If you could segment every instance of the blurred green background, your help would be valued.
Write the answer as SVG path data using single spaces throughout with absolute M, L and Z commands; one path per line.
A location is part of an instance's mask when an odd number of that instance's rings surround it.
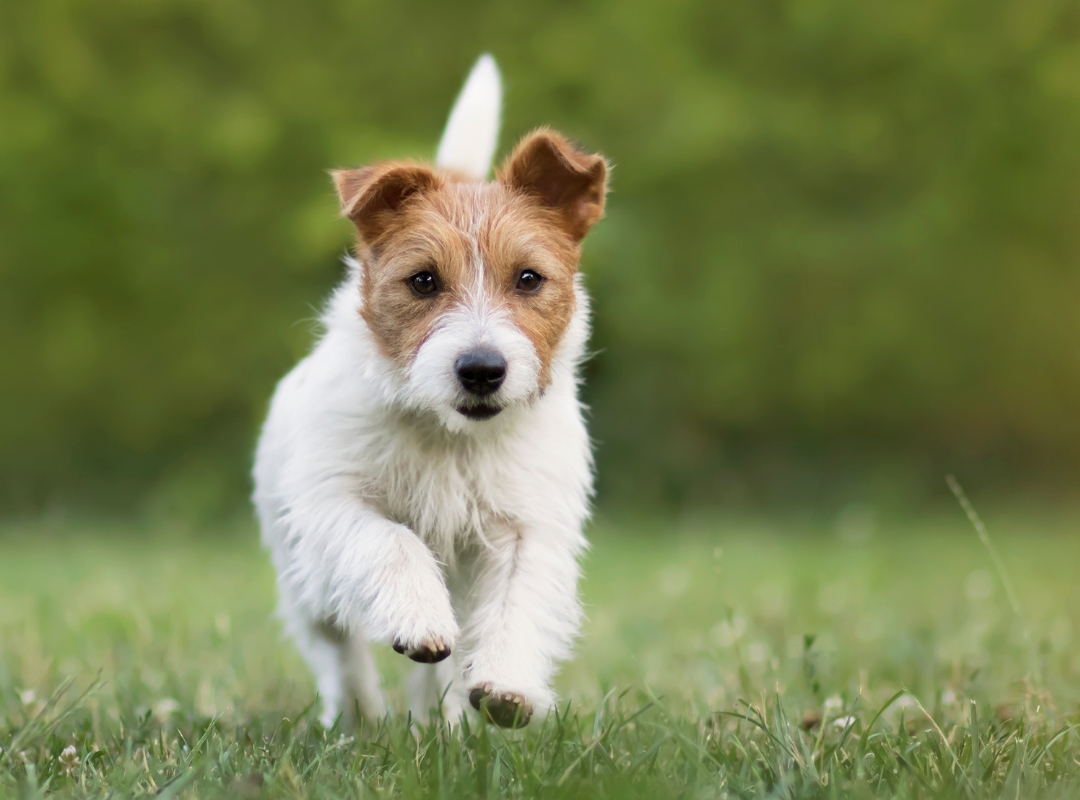
M 273 384 L 310 347 L 317 307 L 339 277 L 350 226 L 339 218 L 325 169 L 388 157 L 431 155 L 455 92 L 480 51 L 493 52 L 508 84 L 503 148 L 535 125 L 548 122 L 608 156 L 615 166 L 608 218 L 587 241 L 584 267 L 595 302 L 595 350 L 586 389 L 599 456 L 601 506 L 692 508 L 934 500 L 948 470 L 1014 494 L 1068 495 L 1080 446 L 1080 5 L 1055 0 L 868 3 L 851 0 L 604 1 L 544 4 L 261 0 L 38 0 L 0 5 L 0 511 L 22 514 L 60 506 L 214 517 L 244 507 L 250 451 Z

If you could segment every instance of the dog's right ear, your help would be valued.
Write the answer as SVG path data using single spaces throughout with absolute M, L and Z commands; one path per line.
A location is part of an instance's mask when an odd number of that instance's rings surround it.
M 357 228 L 361 238 L 368 246 L 372 246 L 382 236 L 409 199 L 418 194 L 436 189 L 441 185 L 441 181 L 432 170 L 424 166 L 405 162 L 389 162 L 355 169 L 335 170 L 331 172 L 341 204 L 342 215 L 351 220 Z
M 505 185 L 533 197 L 543 205 L 558 213 L 561 218 L 563 227 L 575 241 L 580 241 L 597 221 L 602 218 L 607 187 L 607 163 L 601 155 L 582 152 L 560 134 L 547 128 L 540 128 L 524 138 L 507 159 L 500 171 L 499 178 Z

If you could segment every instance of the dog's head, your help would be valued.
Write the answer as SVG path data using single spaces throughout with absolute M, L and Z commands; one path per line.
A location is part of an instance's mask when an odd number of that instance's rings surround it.
M 357 255 L 362 264 L 360 312 L 383 356 L 394 366 L 402 402 L 412 409 L 434 411 L 447 426 L 458 430 L 470 421 L 488 420 L 511 406 L 537 398 L 551 380 L 552 362 L 577 310 L 575 283 L 583 237 L 604 212 L 607 166 L 602 156 L 581 152 L 559 134 L 542 128 L 523 139 L 490 183 L 475 182 L 419 164 L 392 162 L 333 173 L 344 215 L 357 226 Z

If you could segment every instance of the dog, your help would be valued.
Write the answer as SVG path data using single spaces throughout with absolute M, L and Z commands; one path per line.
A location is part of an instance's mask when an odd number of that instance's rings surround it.
M 502 84 L 494 61 L 487 55 L 476 64 L 452 111 L 433 166 L 400 160 L 331 172 L 343 214 L 356 228 L 355 256 L 322 315 L 323 332 L 314 348 L 277 386 L 258 444 L 254 469 L 254 503 L 277 574 L 281 617 L 315 676 L 327 726 L 341 715 L 374 721 L 388 712 L 370 646 L 384 643 L 420 664 L 406 683 L 414 719 L 457 719 L 471 707 L 497 726 L 519 727 L 554 707 L 551 682 L 557 663 L 568 657 L 582 617 L 576 589 L 593 484 L 593 461 L 577 385 L 589 333 L 589 302 L 579 271 L 581 241 L 603 214 L 609 168 L 603 156 L 583 151 L 553 129 L 541 128 L 522 138 L 490 183 L 487 179 L 499 129 Z

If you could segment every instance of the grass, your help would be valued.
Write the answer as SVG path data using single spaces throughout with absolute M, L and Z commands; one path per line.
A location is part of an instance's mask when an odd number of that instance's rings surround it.
M 70 796 L 249 797 L 505 797 L 600 798 L 663 797 L 1073 797 L 1080 794 L 1080 599 L 1078 517 L 988 519 L 1002 571 L 961 512 L 937 519 L 875 522 L 869 511 L 853 508 L 826 524 L 793 519 L 602 522 L 595 527 L 584 590 L 590 616 L 576 658 L 559 676 L 560 714 L 518 733 L 476 726 L 419 728 L 398 717 L 360 735 L 317 724 L 311 680 L 273 618 L 273 577 L 251 527 L 195 534 L 160 524 L 91 527 L 47 521 L 7 525 L 0 539 L 0 797 Z M 400 707 L 404 660 L 387 649 L 380 656 L 391 698 Z

